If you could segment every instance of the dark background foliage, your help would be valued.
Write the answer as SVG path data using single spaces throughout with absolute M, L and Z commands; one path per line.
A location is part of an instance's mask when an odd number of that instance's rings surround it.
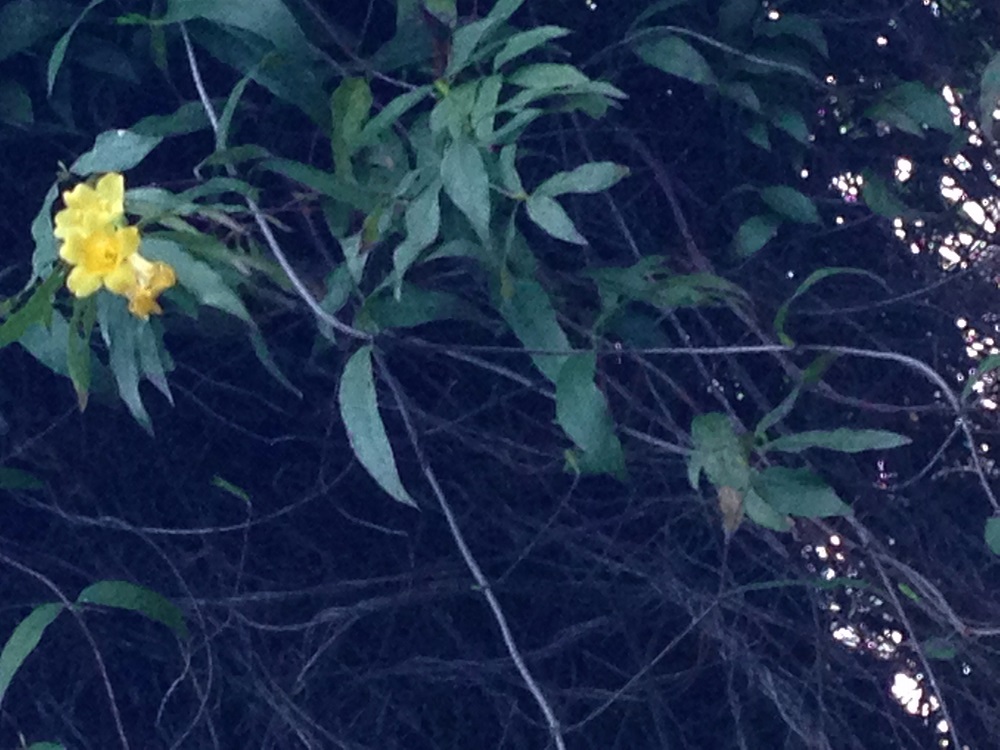
M 551 399 L 451 354 L 477 344 L 511 347 L 479 357 L 532 375 L 512 338 L 454 322 L 383 342 L 387 362 L 407 393 L 428 457 L 572 748 L 929 748 L 956 735 L 971 749 L 997 745 L 997 562 L 982 541 L 989 510 L 968 468 L 968 446 L 952 435 L 955 419 L 933 385 L 897 362 L 841 357 L 795 409 L 796 430 L 851 426 L 896 430 L 914 443 L 892 453 L 809 457 L 856 512 L 856 520 L 800 521 L 785 535 L 746 525 L 726 542 L 711 492 L 688 486 L 683 458 L 624 434 L 630 481 L 567 473 Z M 137 615 L 93 609 L 84 612 L 132 748 L 551 748 L 547 732 L 407 448 L 400 416 L 381 392 L 403 479 L 423 502 L 419 512 L 390 501 L 353 459 L 334 401 L 345 349 L 317 349 L 314 322 L 295 298 L 273 290 L 251 303 L 277 360 L 303 394 L 298 398 L 264 372 L 239 329 L 207 314 L 194 323 L 166 316 L 175 404 L 149 393 L 155 437 L 149 437 L 113 399 L 95 397 L 81 415 L 71 387 L 15 346 L 5 348 L 0 376 L 1 463 L 28 469 L 45 481 L 44 490 L 0 493 L 0 633 L 7 634 L 32 606 L 54 598 L 42 577 L 70 597 L 97 579 L 126 579 L 161 592 L 182 606 L 194 636 L 180 649 L 166 629 Z M 746 290 L 753 305 L 747 318 L 718 307 L 672 310 L 656 318 L 656 339 L 625 341 L 636 346 L 760 344 L 778 307 L 810 272 L 829 266 L 856 266 L 883 277 L 886 289 L 858 276 L 835 278 L 803 299 L 790 325 L 799 344 L 839 344 L 924 360 L 953 383 L 971 367 L 953 319 L 979 320 L 996 304 L 996 286 L 972 271 L 944 274 L 933 250 L 960 219 L 938 192 L 952 140 L 942 134 L 881 133 L 861 115 L 883 87 L 909 80 L 974 93 L 999 27 L 993 6 L 943 2 L 940 14 L 918 2 L 800 2 L 779 6 L 822 23 L 831 57 L 815 74 L 836 76 L 837 87 L 817 88 L 782 79 L 771 94 L 804 114 L 816 138 L 808 146 L 778 132 L 768 153 L 741 137 L 747 113 L 700 86 L 647 67 L 621 41 L 645 3 L 530 2 L 513 20 L 524 28 L 554 22 L 575 30 L 561 45 L 574 64 L 625 89 L 630 99 L 600 121 L 570 114 L 527 132 L 526 182 L 588 160 L 610 159 L 630 166 L 632 176 L 608 195 L 570 200 L 566 205 L 591 244 L 578 250 L 529 234 L 546 280 L 574 310 L 568 325 L 593 319 L 593 295 L 575 273 L 662 253 L 677 272 L 705 263 Z M 30 223 L 58 167 L 89 148 L 96 133 L 197 100 L 174 27 L 166 29 L 166 70 L 150 55 L 150 29 L 113 23 L 132 4 L 107 2 L 87 17 L 50 98 L 45 91 L 46 64 L 56 33 L 1 61 L 0 74 L 18 80 L 32 100 L 33 119 L 1 126 L 5 292 L 20 289 L 31 259 Z M 773 356 L 644 355 L 601 356 L 601 381 L 618 423 L 665 441 L 683 441 L 693 415 L 726 407 L 752 425 L 791 388 L 793 373 Z M 93 650 L 74 619 L 62 617 L 18 674 L 0 710 L 0 747 L 46 738 L 76 749 L 120 745 Z M 829 189 L 833 175 L 870 169 L 888 178 L 900 153 L 921 166 L 906 199 L 923 212 L 925 253 L 913 256 L 885 220 Z M 238 120 L 239 140 L 327 168 L 329 150 L 305 115 L 253 86 Z M 288 3 L 316 43 L 345 65 L 344 48 L 315 19 L 332 23 L 361 57 L 375 53 L 395 32 L 391 2 Z M 730 241 L 756 200 L 743 185 L 792 184 L 815 199 L 823 225 L 789 225 L 750 259 L 733 256 Z M 289 225 L 290 256 L 322 284 L 324 250 L 335 246 L 288 183 L 258 174 L 267 210 Z M 129 174 L 130 183 L 185 187 L 213 144 L 205 131 L 171 141 Z M 897 674 L 920 675 L 925 713 L 912 716 L 889 691 Z M 242 74 L 202 53 L 209 92 L 225 98 Z M 916 574 L 946 596 L 946 606 L 905 596 Z M 695 1 L 683 17 L 692 27 L 714 22 L 719 4 Z M 997 429 L 992 412 L 964 414 L 985 444 Z M 956 651 L 928 672 L 918 650 L 936 642 Z M 972 196 L 993 190 L 979 168 L 960 177 Z M 213 476 L 233 481 L 250 495 L 249 505 L 213 483 Z M 50 3 L 71 24 L 83 3 Z M 822 575 L 859 579 L 856 586 L 822 586 Z M 405 73 L 412 81 L 427 82 L 431 62 Z M 804 368 L 814 355 L 795 351 L 785 362 Z M 375 82 L 376 99 L 392 98 L 391 85 Z M 848 628 L 858 642 L 832 637 Z M 943 700 L 952 726 L 942 732 Z

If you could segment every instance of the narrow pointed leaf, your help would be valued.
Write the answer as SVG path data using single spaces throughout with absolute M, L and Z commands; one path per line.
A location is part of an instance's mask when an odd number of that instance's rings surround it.
M 858 430 L 846 428 L 839 428 L 834 430 L 806 431 L 777 438 L 763 446 L 763 450 L 772 450 L 793 453 L 797 453 L 810 448 L 821 448 L 848 453 L 854 453 L 872 450 L 886 450 L 909 444 L 913 441 L 908 437 L 894 432 L 879 430 Z
M 404 487 L 398 473 L 393 452 L 379 410 L 372 363 L 372 347 L 366 344 L 356 351 L 348 361 L 342 374 L 338 393 L 340 412 L 350 444 L 360 463 L 382 488 L 397 501 L 414 507 L 418 507 Z
M 171 629 L 180 639 L 186 639 L 189 633 L 183 614 L 179 607 L 161 594 L 150 589 L 123 580 L 104 580 L 86 587 L 78 596 L 77 602 L 116 608 L 136 612 Z
M 587 241 L 579 232 L 562 206 L 555 199 L 545 196 L 533 195 L 528 198 L 525 205 L 529 218 L 539 227 L 551 236 L 564 241 L 580 245 L 586 245 Z
M 752 487 L 769 506 L 779 513 L 799 517 L 819 518 L 851 514 L 851 509 L 840 499 L 836 493 L 821 477 L 806 469 L 794 469 L 777 466 L 771 466 L 752 477 Z
M 0 652 L 0 706 L 15 674 L 39 643 L 46 629 L 63 610 L 63 605 L 58 603 L 49 603 L 38 606 L 17 625 Z
M 491 210 L 489 188 L 489 180 L 483 158 L 478 147 L 469 140 L 461 139 L 451 143 L 446 149 L 441 162 L 441 177 L 444 190 L 451 200 L 467 218 L 479 237 L 484 240 L 489 236 L 489 227 Z

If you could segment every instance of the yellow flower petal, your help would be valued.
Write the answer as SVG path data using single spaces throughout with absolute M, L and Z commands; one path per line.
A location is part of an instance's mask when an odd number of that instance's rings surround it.
M 95 188 L 95 192 L 100 199 L 108 206 L 114 208 L 120 213 L 124 213 L 124 178 L 120 173 L 110 172 L 102 176 L 97 182 Z
M 176 275 L 174 269 L 167 263 L 160 261 L 150 261 L 138 253 L 129 256 L 127 263 L 123 263 L 122 267 L 128 269 L 130 273 L 128 285 L 120 292 L 112 284 L 117 285 L 118 279 L 106 278 L 105 283 L 108 288 L 129 297 L 129 310 L 138 317 L 146 320 L 151 313 L 161 314 L 162 310 L 157 300 L 158 295 L 176 283 Z M 126 275 L 122 273 L 121 278 L 125 279 Z
M 128 296 L 137 286 L 136 274 L 130 263 L 124 262 L 103 277 L 103 284 L 110 291 L 118 295 Z
M 124 177 L 118 173 L 108 173 L 100 178 L 94 187 L 86 183 L 80 183 L 71 190 L 63 193 L 64 208 L 55 215 L 54 224 L 54 235 L 59 239 L 68 239 L 76 235 L 86 235 L 103 226 L 122 224 L 124 219 Z
M 67 278 L 67 286 L 71 293 L 80 298 L 89 296 L 98 290 L 102 284 L 102 279 L 99 275 L 89 272 L 82 266 L 77 266 L 72 269 Z
M 150 314 L 162 314 L 162 309 L 153 295 L 146 292 L 142 292 L 130 297 L 128 308 L 132 314 L 146 321 Z

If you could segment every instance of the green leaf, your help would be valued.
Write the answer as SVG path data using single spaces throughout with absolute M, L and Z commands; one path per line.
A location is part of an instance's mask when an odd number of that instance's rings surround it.
M 551 236 L 564 241 L 580 245 L 586 245 L 587 241 L 579 232 L 565 210 L 555 199 L 544 196 L 531 195 L 525 203 L 528 216 L 533 222 Z
M 484 160 L 478 147 L 469 140 L 461 139 L 449 144 L 442 157 L 440 169 L 442 184 L 445 192 L 454 205 L 465 215 L 481 240 L 486 241 L 489 236 L 489 228 L 491 209 L 488 177 Z
M 893 219 L 907 215 L 911 213 L 909 208 L 903 203 L 890 185 L 880 177 L 870 170 L 863 170 L 862 175 L 862 197 L 867 206 L 875 213 L 889 219 Z
M 829 277 L 840 275 L 860 275 L 872 279 L 888 291 L 888 285 L 880 277 L 868 271 L 862 269 L 845 267 L 826 267 L 813 272 L 803 281 L 792 295 L 781 305 L 776 314 L 773 325 L 775 331 L 780 341 L 787 346 L 791 346 L 795 344 L 785 331 L 785 326 L 792 302 L 803 294 L 816 284 Z
M 446 130 L 454 141 L 462 140 L 470 128 L 473 111 L 476 106 L 477 96 L 481 87 L 478 80 L 454 86 L 437 104 L 431 112 L 429 123 L 431 133 L 436 134 Z
M 105 580 L 93 584 L 82 590 L 77 599 L 78 603 L 110 607 L 131 611 L 141 614 L 151 620 L 167 626 L 181 639 L 188 639 L 189 632 L 180 608 L 164 596 L 153 590 L 123 580 Z
M 929 639 L 922 644 L 922 650 L 925 656 L 929 659 L 943 661 L 949 661 L 954 659 L 958 654 L 958 650 L 953 642 L 946 638 L 938 637 L 934 637 Z
M 526 195 L 524 187 L 516 168 L 516 144 L 508 144 L 502 148 L 500 154 L 498 162 L 498 167 L 504 189 L 508 191 L 511 195 L 518 198 L 522 198 Z
M 794 469 L 777 466 L 772 466 L 754 474 L 751 480 L 753 488 L 765 503 L 779 513 L 794 516 L 813 518 L 821 518 L 851 514 L 851 509 L 838 497 L 836 493 L 823 479 L 807 469 Z
M 51 98 L 56 76 L 61 66 L 70 40 L 76 29 L 90 10 L 105 1 L 103 0 L 91 0 L 58 41 L 54 47 L 48 63 L 47 80 L 47 95 Z
M 305 54 L 316 54 L 316 50 L 310 43 L 295 19 L 282 0 L 257 0 L 253 2 L 221 3 L 216 0 L 169 0 L 166 12 L 155 20 L 145 19 L 141 22 L 163 25 L 202 19 L 224 26 L 232 27 L 246 31 L 268 41 L 279 51 L 301 57 Z
M 103 339 L 109 350 L 108 363 L 114 377 L 119 395 L 136 421 L 149 433 L 153 434 L 152 423 L 143 403 L 139 390 L 140 376 L 138 353 L 138 326 L 142 323 L 129 313 L 125 299 L 109 293 L 102 293 L 97 296 L 97 318 Z
M 813 201 L 801 192 L 789 186 L 779 185 L 764 188 L 760 190 L 760 195 L 763 201 L 775 212 L 793 221 L 804 223 L 820 224 L 822 223 Z
M 451 78 L 473 61 L 473 54 L 492 33 L 497 28 L 512 15 L 523 4 L 524 0 L 497 0 L 489 12 L 483 19 L 462 25 L 453 35 L 451 54 L 448 67 L 445 73 L 446 77 Z
M 723 413 L 711 412 L 695 416 L 691 426 L 691 436 L 694 447 L 694 452 L 690 460 L 697 460 L 714 486 L 719 487 L 727 486 L 737 490 L 744 490 L 749 484 L 749 468 L 745 448 L 736 434 L 730 419 Z
M 373 101 L 371 91 L 366 80 L 362 78 L 345 78 L 331 96 L 332 127 L 331 142 L 336 173 L 342 178 L 353 182 L 354 178 L 351 158 L 355 152 L 365 125 L 369 118 Z
M 449 28 L 453 28 L 457 25 L 458 15 L 456 4 L 456 0 L 420 0 L 422 6 L 430 15 Z
M 189 134 L 210 128 L 210 123 L 201 101 L 193 101 L 180 105 L 173 113 L 166 115 L 150 115 L 138 121 L 130 128 L 132 132 L 143 136 L 158 137 L 164 137 Z
M 493 75 L 482 79 L 477 90 L 475 101 L 469 115 L 474 131 L 476 141 L 480 143 L 487 143 L 493 138 L 499 97 L 503 84 L 503 78 L 499 75 Z
M 962 400 L 966 399 L 973 391 L 973 389 L 977 382 L 981 380 L 984 375 L 1000 368 L 1000 355 L 993 354 L 986 357 L 979 363 L 974 371 L 967 380 L 962 392 Z
M 61 603 L 46 603 L 35 608 L 14 629 L 0 653 L 0 705 L 15 674 L 39 643 L 46 629 L 64 609 Z
M 702 85 L 712 85 L 717 81 L 709 64 L 701 54 L 685 40 L 677 36 L 669 36 L 658 41 L 641 43 L 635 50 L 636 54 L 648 64 L 668 73 Z
M 803 14 L 783 13 L 778 19 L 762 23 L 758 28 L 761 35 L 766 37 L 789 36 L 796 37 L 805 41 L 817 50 L 824 58 L 829 57 L 828 45 L 820 24 L 814 19 Z
M 790 414 L 801 393 L 801 387 L 796 386 L 778 405 L 764 416 L 759 422 L 755 428 L 754 434 L 758 439 L 762 439 L 766 437 L 766 432 L 781 421 Z
M 228 147 L 229 133 L 236 109 L 248 84 L 253 80 L 259 66 L 254 66 L 254 68 L 240 79 L 234 87 L 229 96 L 218 119 L 218 127 L 216 133 L 216 151 L 222 151 Z
M 603 393 L 595 386 L 596 357 L 593 353 L 569 355 L 560 370 L 556 383 L 556 411 L 557 421 L 576 446 L 584 452 L 578 462 L 583 471 L 607 473 L 623 479 L 625 472 L 624 455 Z
M 1000 516 L 996 516 L 988 519 L 985 526 L 985 540 L 990 550 L 996 555 L 1000 555 Z
M 379 141 L 384 133 L 394 126 L 403 115 L 415 106 L 425 100 L 433 90 L 431 86 L 424 86 L 400 95 L 391 100 L 379 113 L 370 119 L 364 127 L 358 139 L 356 146 L 360 148 L 373 145 Z
M 733 81 L 731 82 L 720 82 L 718 86 L 719 93 L 735 102 L 741 106 L 755 113 L 761 113 L 761 103 L 752 85 L 745 82 Z
M 759 0 L 724 0 L 719 10 L 719 28 L 723 36 L 730 37 L 740 32 L 744 32 L 753 28 L 752 21 L 762 11 L 763 5 Z
M 763 122 L 756 122 L 744 129 L 743 134 L 748 140 L 762 150 L 769 151 L 771 150 L 770 140 L 767 127 Z
M 601 192 L 609 188 L 629 174 L 629 169 L 625 166 L 610 162 L 591 162 L 579 166 L 571 171 L 559 172 L 547 179 L 535 189 L 533 195 L 538 196 L 556 197 L 568 193 L 578 193 L 591 194 Z
M 161 260 L 172 266 L 176 274 L 178 284 L 191 292 L 200 303 L 226 312 L 247 323 L 251 323 L 252 319 L 241 298 L 225 281 L 219 272 L 206 263 L 193 257 L 175 242 L 146 236 L 143 240 L 143 254 L 152 260 Z
M 744 496 L 743 506 L 746 516 L 762 527 L 781 532 L 785 532 L 791 529 L 792 523 L 788 516 L 779 512 L 765 502 L 755 490 L 749 488 Z
M 918 604 L 922 602 L 921 597 L 907 584 L 899 581 L 897 584 L 898 589 L 907 597 Z
M 797 110 L 786 107 L 777 107 L 772 110 L 770 120 L 773 125 L 789 134 L 796 140 L 805 145 L 810 145 L 810 135 L 808 126 L 802 114 Z
M 847 453 L 855 453 L 872 450 L 888 450 L 912 443 L 909 437 L 889 431 L 841 428 L 832 430 L 815 430 L 802 432 L 780 437 L 762 446 L 761 450 L 771 450 L 792 453 L 797 453 L 815 447 Z
M 35 283 L 38 279 L 51 273 L 59 254 L 59 250 L 53 230 L 52 223 L 52 207 L 59 195 L 59 187 L 57 183 L 50 187 L 40 208 L 31 223 L 31 237 L 35 243 L 35 250 L 31 258 L 31 278 L 27 285 Z
M 924 137 L 924 126 L 952 135 L 958 132 L 947 104 L 940 92 L 933 90 L 921 82 L 909 81 L 900 84 L 884 94 L 865 114 L 871 119 L 880 120 L 919 137 Z
M 347 362 L 341 377 L 338 394 L 341 417 L 351 446 L 358 460 L 373 479 L 391 496 L 399 502 L 417 508 L 416 504 L 404 488 L 398 473 L 391 445 L 379 412 L 372 362 L 372 345 L 365 345 L 358 349 Z
M 510 295 L 501 306 L 500 310 L 511 329 L 526 349 L 557 352 L 552 354 L 531 352 L 531 357 L 535 365 L 552 383 L 556 383 L 567 355 L 560 353 L 570 348 L 568 339 L 559 325 L 554 308 L 546 291 L 538 282 L 528 279 L 513 279 L 510 283 Z
M 244 489 L 233 483 L 218 475 L 213 475 L 211 482 L 212 486 L 216 487 L 229 494 L 243 501 L 248 504 L 251 504 L 251 499 L 249 494 Z
M 740 258 L 747 258 L 754 254 L 775 237 L 782 222 L 781 218 L 772 214 L 760 214 L 745 220 L 738 229 L 733 240 L 733 250 Z
M 10 467 L 0 467 L 0 489 L 7 490 L 29 490 L 40 489 L 44 487 L 44 483 L 34 475 L 22 470 Z
M 85 299 L 74 298 L 72 316 L 68 327 L 67 360 L 68 373 L 77 395 L 79 407 L 81 412 L 86 408 L 90 388 L 91 376 L 91 335 L 96 319 L 96 302 L 92 297 Z
M 53 295 L 64 279 L 64 274 L 60 272 L 54 272 L 39 285 L 24 304 L 13 312 L 0 326 L 0 349 L 21 338 L 27 329 L 35 323 L 45 320 L 51 315 Z
M 67 27 L 77 8 L 71 3 L 54 0 L 9 0 L 0 9 L 0 61 L 28 49 L 39 41 Z
M 471 320 L 489 327 L 490 321 L 473 306 L 456 294 L 434 289 L 428 289 L 404 282 L 398 300 L 386 290 L 373 295 L 366 300 L 364 307 L 364 313 L 375 322 L 379 330 L 398 328 L 410 328 L 442 320 Z
M 141 135 L 132 131 L 120 129 L 105 131 L 98 135 L 91 150 L 79 157 L 71 166 L 71 171 L 82 176 L 100 172 L 124 172 L 140 163 L 152 150 L 162 142 L 163 138 L 159 136 Z
M 507 82 L 513 85 L 530 89 L 541 89 L 555 91 L 565 87 L 591 83 L 590 79 L 574 66 L 566 64 L 550 63 L 538 63 L 524 66 L 516 70 L 507 78 Z
M 993 113 L 1000 105 L 1000 53 L 996 53 L 990 60 L 984 69 L 980 81 L 980 93 L 978 105 L 978 121 L 985 132 L 991 134 L 993 129 L 990 125 L 994 124 Z
M 19 126 L 30 125 L 34 120 L 32 100 L 24 87 L 16 80 L 10 78 L 0 81 L 0 121 Z
M 400 288 L 405 274 L 425 249 L 435 242 L 440 231 L 441 216 L 439 196 L 442 183 L 435 181 L 412 200 L 407 208 L 405 216 L 406 237 L 398 244 L 393 253 L 396 297 L 399 298 Z
M 498 71 L 506 63 L 521 56 L 553 39 L 560 38 L 569 34 L 570 30 L 563 27 L 551 25 L 545 25 L 530 30 L 517 33 L 511 36 L 493 59 L 493 71 Z

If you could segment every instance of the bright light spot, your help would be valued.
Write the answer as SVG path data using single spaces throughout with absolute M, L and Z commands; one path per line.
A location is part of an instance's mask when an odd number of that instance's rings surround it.
M 772 21 L 778 20 L 781 16 L 780 12 L 776 9 L 770 9 L 767 14 L 768 19 Z
M 857 633 L 853 628 L 844 626 L 834 629 L 831 636 L 836 640 L 849 648 L 857 648 L 860 643 L 860 639 Z
M 836 77 L 832 74 L 828 74 L 825 79 L 826 83 L 830 85 L 834 85 L 837 81 Z
M 900 182 L 905 182 L 912 176 L 913 164 L 911 160 L 905 157 L 899 157 L 896 159 L 895 170 L 895 178 Z
M 986 221 L 986 217 L 984 209 L 980 204 L 973 201 L 967 201 L 962 205 L 962 209 L 974 223 L 981 225 Z
M 968 171 L 972 169 L 972 163 L 962 154 L 961 153 L 954 155 L 952 160 L 955 166 L 961 171 Z
M 955 320 L 957 327 L 961 329 L 967 327 L 968 323 L 967 319 L 960 317 L 956 321 Z
M 828 559 L 829 555 L 825 547 L 821 546 L 816 546 L 816 554 L 819 559 L 824 560 Z
M 942 187 L 941 192 L 942 196 L 953 202 L 957 202 L 966 197 L 964 190 L 959 187 Z
M 843 216 L 837 216 L 835 219 L 835 223 L 839 225 L 843 224 L 845 220 Z
M 800 172 L 800 176 L 803 180 L 804 179 L 808 178 L 809 174 L 809 173 L 808 169 L 803 168 Z
M 923 695 L 923 690 L 916 679 L 903 673 L 897 673 L 894 678 L 893 684 L 891 687 L 891 692 L 908 713 L 915 715 L 919 713 Z
M 955 251 L 943 245 L 938 250 L 939 254 L 946 262 L 948 267 L 955 265 L 961 262 L 962 258 Z
M 888 45 L 888 38 L 883 35 L 879 35 L 876 39 L 876 44 L 881 47 L 884 47 Z

